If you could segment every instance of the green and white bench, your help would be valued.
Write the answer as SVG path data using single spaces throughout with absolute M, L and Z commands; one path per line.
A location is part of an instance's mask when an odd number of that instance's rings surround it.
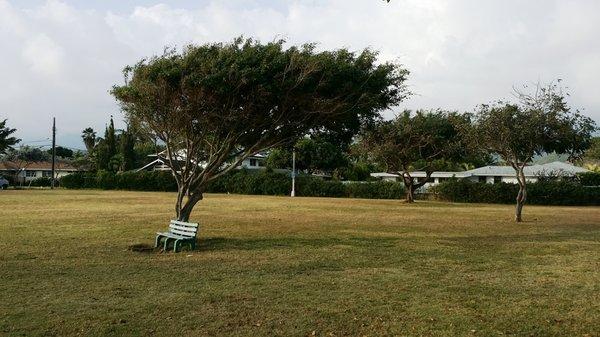
M 164 249 L 166 252 L 169 240 L 175 240 L 173 246 L 174 252 L 177 252 L 181 245 L 185 244 L 189 244 L 192 250 L 196 248 L 196 235 L 199 227 L 198 223 L 191 223 L 173 220 L 170 223 L 168 232 L 157 232 L 155 243 L 155 248 L 159 246 L 164 237 Z

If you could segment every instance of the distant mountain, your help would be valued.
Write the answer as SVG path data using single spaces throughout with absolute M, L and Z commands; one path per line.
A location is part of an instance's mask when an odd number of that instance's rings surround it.
M 557 161 L 564 162 L 568 162 L 568 155 L 565 154 L 559 155 L 555 153 L 550 153 L 552 154 L 548 154 L 541 156 L 537 156 L 533 158 L 532 163 L 535 164 L 545 164 Z

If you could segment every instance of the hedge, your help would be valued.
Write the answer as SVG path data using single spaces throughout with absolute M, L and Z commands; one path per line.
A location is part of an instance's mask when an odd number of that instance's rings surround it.
M 577 174 L 577 177 L 580 183 L 585 186 L 600 186 L 600 172 L 584 172 L 586 173 L 581 173 Z
M 431 191 L 434 197 L 439 200 L 455 202 L 484 203 L 499 203 L 510 204 L 514 203 L 518 192 L 518 184 L 498 183 L 492 184 L 473 182 L 466 180 L 449 180 L 433 187 Z M 600 187 L 584 186 L 579 183 L 567 181 L 550 181 L 546 182 L 527 183 L 527 204 L 550 205 L 600 205 Z
M 170 172 L 133 172 L 115 173 L 104 171 L 100 171 L 96 173 L 75 173 L 61 178 L 60 182 L 63 187 L 70 189 L 89 189 L 153 191 L 177 191 L 177 185 Z M 298 176 L 296 182 L 296 196 L 333 197 L 371 198 L 384 199 L 401 199 L 405 197 L 403 183 L 393 182 L 358 182 L 346 183 L 338 181 L 327 181 L 313 176 Z M 257 172 L 245 170 L 236 170 L 210 182 L 205 192 L 263 195 L 286 195 L 290 193 L 291 187 L 291 180 L 288 174 L 277 173 L 266 171 Z

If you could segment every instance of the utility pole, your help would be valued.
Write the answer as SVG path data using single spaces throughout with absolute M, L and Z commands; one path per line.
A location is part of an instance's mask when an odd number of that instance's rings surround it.
M 292 184 L 291 197 L 295 197 L 295 178 L 296 174 L 295 161 L 296 153 L 294 147 L 293 151 L 293 155 L 292 162 L 293 160 L 292 167 Z
M 56 132 L 55 117 L 53 117 L 52 138 L 52 166 L 51 171 L 52 169 L 51 175 L 52 173 L 51 180 L 51 189 L 54 189 L 55 181 L 55 167 L 56 149 L 55 144 Z

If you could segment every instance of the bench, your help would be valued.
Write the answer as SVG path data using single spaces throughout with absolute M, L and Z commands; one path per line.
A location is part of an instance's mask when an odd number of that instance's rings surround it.
M 155 243 L 155 248 L 157 248 L 160 244 L 161 239 L 164 238 L 164 249 L 166 252 L 169 240 L 175 240 L 173 247 L 174 252 L 178 252 L 178 246 L 180 249 L 182 244 L 189 244 L 192 250 L 196 248 L 196 236 L 199 226 L 197 223 L 191 223 L 173 220 L 170 223 L 168 232 L 157 232 Z

